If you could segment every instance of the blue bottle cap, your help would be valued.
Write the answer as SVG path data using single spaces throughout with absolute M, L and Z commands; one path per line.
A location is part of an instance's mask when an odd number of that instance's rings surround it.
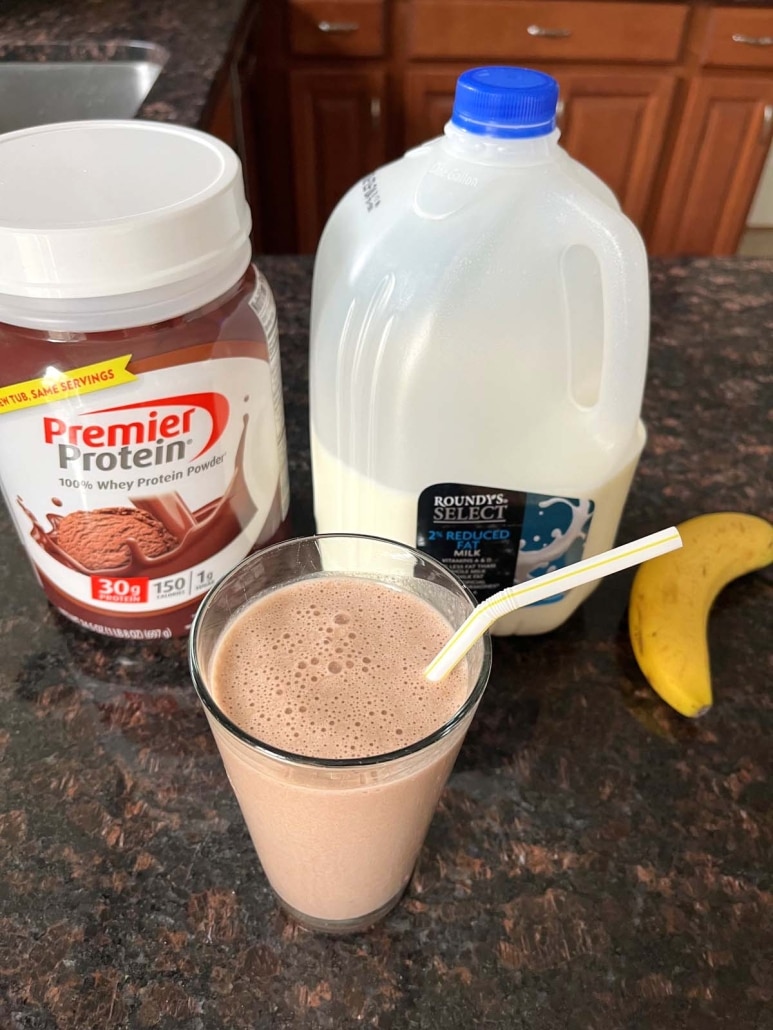
M 525 138 L 546 135 L 554 130 L 559 89 L 556 80 L 544 73 L 529 69 L 504 66 L 490 66 L 467 70 L 458 78 L 451 122 L 468 132 L 498 138 Z

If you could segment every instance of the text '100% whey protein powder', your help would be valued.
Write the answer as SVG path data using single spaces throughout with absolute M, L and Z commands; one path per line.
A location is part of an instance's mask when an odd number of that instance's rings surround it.
M 0 476 L 6 503 L 44 591 L 57 609 L 80 626 L 115 637 L 148 640 L 185 634 L 203 594 L 219 577 L 255 548 L 287 536 L 288 483 L 276 312 L 269 286 L 250 260 L 250 220 L 238 158 L 224 143 L 196 130 L 139 121 L 91 121 L 38 127 L 0 136 Z

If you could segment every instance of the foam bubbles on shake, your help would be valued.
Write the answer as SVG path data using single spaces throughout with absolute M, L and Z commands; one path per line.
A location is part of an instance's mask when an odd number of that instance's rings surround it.
M 321 576 L 305 579 L 267 594 L 241 612 L 225 630 L 213 658 L 212 689 L 215 701 L 232 721 L 260 741 L 298 754 L 330 758 L 354 758 L 381 754 L 407 746 L 431 734 L 455 713 L 468 695 L 470 686 L 465 662 L 439 684 L 429 684 L 422 671 L 453 632 L 445 618 L 421 598 L 372 580 L 351 576 Z

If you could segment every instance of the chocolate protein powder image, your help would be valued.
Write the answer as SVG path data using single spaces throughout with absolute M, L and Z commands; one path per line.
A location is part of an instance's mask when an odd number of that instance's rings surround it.
M 74 568 L 82 568 L 94 572 L 124 569 L 134 561 L 152 558 L 166 553 L 178 545 L 179 541 L 157 519 L 143 511 L 127 508 L 105 508 L 92 511 L 76 511 L 60 519 L 54 532 L 57 546 L 70 560 Z

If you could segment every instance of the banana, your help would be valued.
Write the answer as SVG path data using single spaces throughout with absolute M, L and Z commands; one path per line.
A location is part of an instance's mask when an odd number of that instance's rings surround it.
M 719 512 L 693 517 L 677 526 L 683 541 L 682 548 L 646 562 L 638 570 L 632 585 L 629 607 L 629 632 L 635 656 L 642 671 L 655 691 L 678 712 L 689 717 L 699 717 L 712 706 L 712 694 L 707 631 L 710 608 L 720 591 L 735 578 L 764 567 L 773 560 L 773 526 L 763 518 L 735 512 Z

